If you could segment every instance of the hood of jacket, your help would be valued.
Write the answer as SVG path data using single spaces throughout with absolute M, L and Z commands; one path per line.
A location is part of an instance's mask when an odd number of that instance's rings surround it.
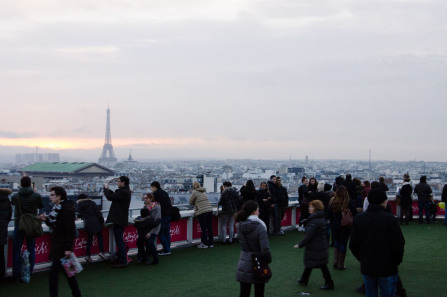
M 0 202 L 4 201 L 10 198 L 7 197 L 13 192 L 10 189 L 6 188 L 0 188 Z
M 202 193 L 206 192 L 206 188 L 202 187 L 195 189 L 195 191 L 202 192 Z
M 257 227 L 258 227 L 260 223 L 259 222 L 248 219 L 247 220 L 239 222 L 239 229 L 242 234 L 247 235 L 255 231 Z
M 34 192 L 34 190 L 30 187 L 23 187 L 18 190 L 18 194 L 23 197 L 31 196 Z

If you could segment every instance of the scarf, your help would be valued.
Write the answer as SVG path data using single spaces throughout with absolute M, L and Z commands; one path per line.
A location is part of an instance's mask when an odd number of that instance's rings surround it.
M 259 217 L 255 215 L 251 215 L 247 218 L 252 221 L 256 221 L 260 223 L 265 229 L 266 231 L 267 229 L 265 223 L 260 219 L 259 218 Z
M 51 226 L 53 226 L 50 228 L 54 229 L 54 226 L 56 222 L 57 217 L 62 207 L 62 205 L 61 203 L 57 205 L 54 205 L 51 211 L 48 216 L 48 221 Z
M 158 202 L 151 202 L 148 204 L 146 204 L 146 207 L 150 210 L 148 211 L 152 211 L 155 207 L 157 204 L 158 206 Z

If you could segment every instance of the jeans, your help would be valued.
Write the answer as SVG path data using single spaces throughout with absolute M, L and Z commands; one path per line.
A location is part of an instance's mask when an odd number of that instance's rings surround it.
M 423 212 L 425 209 L 426 218 L 426 222 L 429 223 L 430 223 L 430 202 L 428 201 L 426 202 L 422 201 L 418 201 L 419 215 L 419 223 L 422 223 L 423 221 Z
M 220 236 L 221 242 L 225 242 L 226 241 L 227 225 L 229 225 L 229 242 L 233 242 L 234 232 L 234 214 L 222 214 L 219 216 L 220 230 Z
M 18 225 L 15 225 L 13 236 L 13 276 L 19 278 L 21 274 L 21 253 L 22 245 L 25 238 L 28 252 L 30 253 L 29 257 L 30 265 L 30 273 L 32 274 L 35 263 L 35 238 L 25 237 L 18 231 Z
M 270 219 L 272 211 L 270 207 L 265 209 L 260 209 L 260 212 L 259 217 L 265 224 L 267 228 L 267 234 L 269 234 L 270 228 Z
M 340 253 L 346 253 L 347 251 L 347 247 L 350 235 L 350 229 L 342 228 L 338 229 L 333 229 L 334 238 L 335 242 L 334 243 L 334 247 L 338 249 Z
M 253 284 L 249 283 L 242 283 L 241 281 L 240 286 L 240 297 L 248 297 L 250 296 L 251 286 Z M 261 283 L 259 284 L 254 284 L 255 290 L 255 297 L 264 297 L 264 295 L 265 283 Z
M 124 228 L 124 226 L 114 224 L 113 227 L 113 232 L 117 248 L 118 258 L 118 263 L 122 265 L 126 265 L 128 264 L 127 259 L 127 255 L 123 238 Z
M 57 297 L 58 295 L 58 274 L 59 270 L 62 271 L 67 279 L 69 285 L 72 292 L 72 296 L 76 297 L 80 297 L 81 293 L 75 276 L 68 278 L 62 265 L 59 259 L 54 261 L 53 260 L 51 267 L 50 266 L 49 279 L 49 293 L 50 297 Z
M 88 236 L 86 250 L 86 256 L 91 256 L 91 247 L 93 242 L 94 236 L 93 234 L 89 234 Z M 102 231 L 101 231 L 96 234 L 98 241 L 99 248 L 101 253 L 104 253 L 104 251 L 103 236 Z
M 170 228 L 171 216 L 166 216 L 161 218 L 161 225 L 160 230 L 158 236 L 161 244 L 162 244 L 164 253 L 165 252 L 170 253 L 171 249 L 171 241 Z
M 279 210 L 278 206 L 275 202 L 274 206 L 272 214 L 273 214 L 273 225 L 274 231 L 273 229 L 274 234 L 276 234 L 280 233 L 280 225 Z
M 213 239 L 212 218 L 212 212 L 208 212 L 199 215 L 198 218 L 201 230 L 201 242 L 205 245 L 209 246 L 213 245 Z
M 395 275 L 386 277 L 371 277 L 364 275 L 363 276 L 366 292 L 366 297 L 378 297 L 378 289 L 380 289 L 380 297 L 394 297 L 395 295 L 397 280 L 399 275 Z

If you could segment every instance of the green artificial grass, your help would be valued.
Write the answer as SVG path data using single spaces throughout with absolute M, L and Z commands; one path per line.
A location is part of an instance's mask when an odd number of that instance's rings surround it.
M 159 266 L 138 265 L 133 260 L 127 269 L 114 269 L 104 262 L 91 263 L 84 265 L 84 271 L 77 276 L 82 295 L 87 297 L 148 296 L 160 297 L 167 296 L 189 296 L 193 297 L 208 296 L 239 296 L 239 284 L 235 279 L 236 268 L 240 249 L 236 243 L 231 245 L 216 245 L 211 249 L 200 249 L 188 247 L 173 249 L 171 256 L 161 256 Z M 334 297 L 363 296 L 353 290 L 362 284 L 359 264 L 349 251 L 346 259 L 347 270 L 339 271 L 329 266 L 335 285 L 335 291 L 322 291 L 318 288 L 325 283 L 320 270 L 314 268 L 307 287 L 299 286 L 296 281 L 303 271 L 303 249 L 293 249 L 293 245 L 299 242 L 305 233 L 295 231 L 291 231 L 280 237 L 270 237 L 273 260 L 271 267 L 274 276 L 266 286 L 265 296 L 274 297 L 298 296 L 300 292 L 307 292 L 315 296 L 329 296 Z M 447 227 L 439 223 L 426 226 L 413 223 L 408 226 L 402 226 L 406 241 L 404 259 L 399 268 L 401 278 L 408 296 L 422 296 L 437 297 L 446 296 L 446 277 L 445 266 L 447 262 Z M 5 284 L 0 290 L 2 297 L 16 296 L 25 297 L 48 296 L 48 272 L 33 273 L 31 282 L 27 284 Z M 60 273 L 59 286 L 59 296 L 72 296 L 64 276 Z M 332 261 L 333 248 L 330 248 L 330 261 Z

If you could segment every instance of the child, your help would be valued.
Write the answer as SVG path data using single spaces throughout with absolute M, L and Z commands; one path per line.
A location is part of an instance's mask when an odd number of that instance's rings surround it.
M 145 207 L 140 210 L 140 216 L 134 219 L 134 224 L 137 230 L 138 235 L 137 242 L 138 251 L 137 260 L 137 264 L 140 264 L 144 262 L 147 264 L 151 263 L 148 258 L 151 255 L 149 238 L 152 236 L 151 231 L 153 227 L 154 229 L 155 224 L 154 220 L 151 218 L 149 208 Z
M 99 257 L 106 261 L 106 257 L 104 253 L 104 248 L 102 230 L 104 222 L 104 219 L 101 212 L 95 202 L 91 199 L 85 194 L 80 194 L 77 201 L 78 207 L 78 216 L 84 220 L 84 228 L 88 235 L 86 250 L 86 255 L 85 260 L 88 262 L 92 262 L 90 250 L 93 242 L 94 235 L 96 235 L 98 240 L 99 249 L 100 249 Z

